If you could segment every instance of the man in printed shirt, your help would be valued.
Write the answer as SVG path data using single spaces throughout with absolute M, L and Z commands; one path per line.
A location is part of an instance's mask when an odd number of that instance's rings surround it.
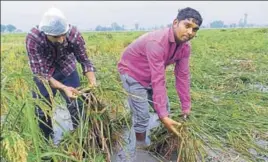
M 87 77 L 90 85 L 95 87 L 96 81 L 94 73 L 95 69 L 92 63 L 88 58 L 86 54 L 85 42 L 80 32 L 75 27 L 68 24 L 62 12 L 55 8 L 51 8 L 44 14 L 43 18 L 38 26 L 31 29 L 26 38 L 26 47 L 29 58 L 30 67 L 34 75 L 34 80 L 42 96 L 45 97 L 47 104 L 51 103 L 51 97 L 48 90 L 45 87 L 42 81 L 48 82 L 54 97 L 58 89 L 65 99 L 70 113 L 74 128 L 76 128 L 78 124 L 79 115 L 77 107 L 81 110 L 81 101 L 78 99 L 78 105 L 71 101 L 77 97 L 79 92 L 74 88 L 80 87 L 80 82 L 76 67 L 76 59 L 81 65 L 83 70 L 83 74 Z M 53 133 L 51 121 L 51 117 L 46 118 L 45 114 L 40 107 L 36 106 L 36 114 L 41 121 L 39 121 L 39 126 L 44 134 L 45 138 L 48 139 Z M 37 93 L 33 91 L 33 98 L 43 98 Z
M 175 126 L 181 124 L 168 117 L 169 113 L 169 107 L 166 87 L 165 72 L 166 67 L 171 64 L 175 64 L 174 72 L 176 81 L 176 86 L 175 86 L 181 102 L 182 112 L 183 116 L 186 117 L 190 114 L 191 105 L 190 90 L 190 82 L 189 61 L 191 48 L 188 41 L 195 37 L 197 31 L 202 23 L 202 18 L 199 12 L 194 9 L 188 7 L 179 11 L 177 17 L 173 22 L 172 27 L 148 33 L 140 37 L 128 46 L 123 53 L 122 57 L 118 64 L 118 70 L 125 90 L 129 93 L 128 102 L 132 111 L 134 122 L 134 128 L 136 135 L 136 144 L 145 145 L 146 131 L 149 124 L 149 103 L 151 104 L 166 128 L 175 133 L 176 133 Z

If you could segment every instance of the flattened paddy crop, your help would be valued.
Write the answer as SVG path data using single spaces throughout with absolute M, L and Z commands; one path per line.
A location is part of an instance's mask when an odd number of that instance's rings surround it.
M 198 33 L 198 37 L 191 41 L 192 51 L 190 66 L 191 72 L 191 84 L 192 112 L 190 118 L 186 121 L 180 120 L 180 103 L 174 87 L 175 83 L 173 71 L 174 66 L 167 67 L 166 78 L 169 98 L 171 105 L 171 115 L 173 119 L 182 122 L 183 126 L 177 129 L 181 134 L 177 138 L 161 126 L 151 131 L 151 137 L 152 145 L 147 149 L 166 159 L 175 159 L 175 161 L 191 162 L 198 161 L 268 161 L 268 73 L 268 34 L 267 29 L 227 29 L 225 30 L 202 30 Z M 43 104 L 31 98 L 31 90 L 36 88 L 33 83 L 24 42 L 26 34 L 1 34 L 1 161 L 39 162 L 42 156 L 52 156 L 55 161 L 82 161 L 82 154 L 86 153 L 88 161 L 97 162 L 108 161 L 111 155 L 111 149 L 116 146 L 113 142 L 120 141 L 120 129 L 130 125 L 130 116 L 125 107 L 126 92 L 123 90 L 117 69 L 117 63 L 124 48 L 144 32 L 93 32 L 83 34 L 86 44 L 88 55 L 95 65 L 97 69 L 96 75 L 99 86 L 92 90 L 96 99 L 104 104 L 100 113 L 93 112 L 94 103 L 85 113 L 90 122 L 84 121 L 76 131 L 65 134 L 60 146 L 56 147 L 51 143 L 46 145 L 40 134 L 34 112 L 34 103 Z M 53 110 L 62 103 L 61 96 L 56 96 Z M 87 88 L 87 81 L 85 77 L 80 75 L 82 82 L 82 88 Z M 81 66 L 77 64 L 78 71 L 82 74 Z M 49 108 L 45 105 L 41 105 L 43 110 Z M 47 115 L 52 115 L 52 111 Z M 74 150 L 78 154 L 73 154 Z

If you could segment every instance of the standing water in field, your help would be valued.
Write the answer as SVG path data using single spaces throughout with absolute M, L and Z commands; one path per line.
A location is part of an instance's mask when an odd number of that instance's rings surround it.
M 112 162 L 153 162 L 164 161 L 164 160 L 157 157 L 152 153 L 148 151 L 139 149 L 136 149 L 136 141 L 135 132 L 133 127 L 131 127 L 131 129 L 126 128 L 123 134 L 122 134 L 125 141 L 129 143 L 124 147 L 119 149 L 119 151 L 115 152 L 113 158 L 112 157 Z M 149 130 L 153 128 L 158 127 L 159 125 L 158 115 L 154 113 L 150 113 L 150 117 L 149 126 L 147 130 L 148 137 L 147 135 L 146 140 L 146 144 L 149 144 L 150 142 L 149 135 L 150 131 Z
M 54 134 L 54 138 L 53 140 L 55 145 L 59 144 L 62 138 L 64 132 L 67 131 L 73 130 L 73 128 L 71 118 L 67 108 L 66 108 L 62 106 L 58 106 L 55 111 L 53 117 L 54 121 L 53 126 Z M 136 150 L 135 148 L 135 144 L 136 140 L 134 131 L 133 126 L 130 130 L 125 128 L 125 132 L 121 135 L 123 136 L 125 140 L 129 140 L 131 142 L 125 148 L 131 152 L 133 153 L 131 158 L 133 162 L 156 162 L 161 161 L 151 153 L 147 151 L 143 150 Z M 157 114 L 150 113 L 150 117 L 151 116 L 150 120 L 149 129 L 159 126 L 159 123 Z M 118 156 L 126 154 L 125 150 L 123 148 L 118 151 L 119 152 L 114 152 L 114 156 L 112 158 L 112 162 L 119 162 L 120 157 Z M 149 138 L 147 138 L 146 141 L 149 142 Z M 123 159 L 120 161 L 124 161 Z
M 70 114 L 66 107 L 60 106 L 58 106 L 55 110 L 53 118 L 53 124 L 54 138 L 53 140 L 55 145 L 57 145 L 59 144 L 61 139 L 62 139 L 62 136 L 65 131 L 73 130 L 73 127 Z

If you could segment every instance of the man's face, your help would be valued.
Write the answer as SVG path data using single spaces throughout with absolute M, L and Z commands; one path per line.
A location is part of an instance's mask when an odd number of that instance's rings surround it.
M 64 35 L 56 36 L 47 35 L 48 40 L 54 44 L 56 45 L 59 44 L 63 44 L 63 43 L 66 38 L 66 34 L 62 34 Z
M 191 18 L 192 19 L 187 19 L 179 21 L 180 20 L 176 19 L 173 22 L 173 28 L 175 39 L 177 43 L 182 43 L 190 40 L 195 37 L 196 34 L 199 29 L 199 24 L 198 26 L 195 20 Z

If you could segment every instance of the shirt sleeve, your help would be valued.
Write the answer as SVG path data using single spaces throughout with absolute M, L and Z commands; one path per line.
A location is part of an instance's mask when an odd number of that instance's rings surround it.
M 176 89 L 181 103 L 181 107 L 183 112 L 189 112 L 191 107 L 190 87 L 190 74 L 189 67 L 190 49 L 188 45 L 184 51 L 185 52 L 187 52 L 183 55 L 186 56 L 176 62 L 174 73 L 175 73 L 176 81 Z
M 153 92 L 153 96 L 152 97 L 154 102 L 154 108 L 156 111 L 159 117 L 162 118 L 168 116 L 168 113 L 166 105 L 167 105 L 167 94 L 166 90 L 165 71 L 164 52 L 164 50 L 162 46 L 157 42 L 153 41 L 149 41 L 146 45 L 145 48 L 151 72 L 151 79 Z
M 80 32 L 75 28 L 72 29 L 74 33 L 73 35 L 73 39 L 72 41 L 74 45 L 74 53 L 77 60 L 80 64 L 81 64 L 84 75 L 87 72 L 95 72 L 96 70 L 92 62 L 89 60 L 87 55 L 86 52 L 85 42 Z
M 51 76 L 51 75 L 46 67 L 45 61 L 41 56 L 42 54 L 39 45 L 39 43 L 34 40 L 30 35 L 27 35 L 26 42 L 26 48 L 29 59 L 29 62 L 31 70 L 34 75 L 40 76 L 47 80 L 49 80 Z

